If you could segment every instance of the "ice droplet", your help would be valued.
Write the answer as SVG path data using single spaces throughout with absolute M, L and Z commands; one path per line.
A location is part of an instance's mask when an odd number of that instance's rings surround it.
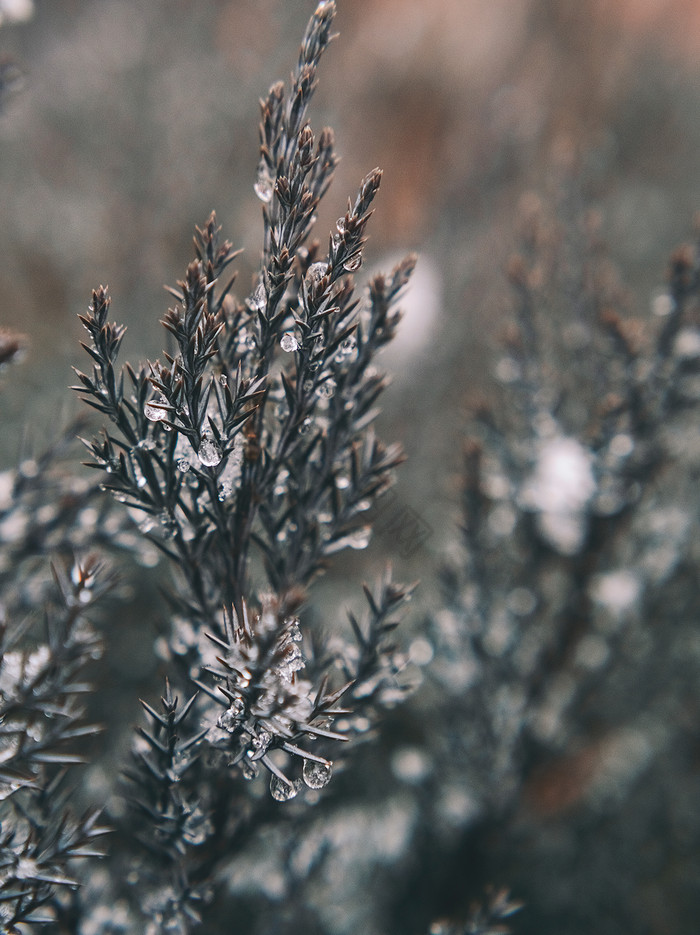
M 305 758 L 303 768 L 303 778 L 306 785 L 312 789 L 320 789 L 327 785 L 331 778 L 332 774 L 332 764 L 330 761 L 323 763 Z
M 270 781 L 270 792 L 272 796 L 276 801 L 283 802 L 293 799 L 298 794 L 298 789 L 295 783 L 289 783 L 281 779 L 277 776 L 273 774 Z
M 340 343 L 337 354 L 337 357 L 341 360 L 351 354 L 355 350 L 357 342 L 354 336 L 350 335 Z
M 292 332 L 286 332 L 282 337 L 280 341 L 280 345 L 283 351 L 289 353 L 297 350 L 299 346 L 298 340 Z
M 216 723 L 217 727 L 230 733 L 233 733 L 240 722 L 244 709 L 244 703 L 239 699 L 227 709 L 219 716 Z
M 261 161 L 258 167 L 256 179 L 254 186 L 255 195 L 264 203 L 269 203 L 272 199 L 274 188 L 273 182 L 269 171 L 265 162 Z
M 268 731 L 261 729 L 257 735 L 252 736 L 250 748 L 247 755 L 253 761 L 260 759 L 267 751 L 273 739 L 272 734 Z
M 317 396 L 327 399 L 332 397 L 335 393 L 336 385 L 335 380 L 329 379 L 317 387 L 316 392 Z
M 311 265 L 308 270 L 306 276 L 307 283 L 312 286 L 317 284 L 326 274 L 328 269 L 327 263 L 323 262 L 316 262 Z
M 344 234 L 346 230 L 346 217 L 344 216 L 339 218 L 336 222 L 336 228 L 339 234 Z
M 346 489 L 350 486 L 350 478 L 344 475 L 340 475 L 335 478 L 336 487 L 341 490 Z
M 220 448 L 216 441 L 210 437 L 206 436 L 202 439 L 197 455 L 201 463 L 206 466 L 212 467 L 218 465 L 222 459 L 222 453 Z
M 304 435 L 308 434 L 311 428 L 312 422 L 311 418 L 307 416 L 300 425 L 298 430 L 300 435 Z
M 304 667 L 304 660 L 301 651 L 297 645 L 293 644 L 288 647 L 278 668 L 279 676 L 286 681 L 292 681 L 294 673 Z
M 302 642 L 302 634 L 299 625 L 298 619 L 294 618 L 290 624 L 289 629 L 287 634 L 290 640 L 294 642 Z
M 249 301 L 250 306 L 254 310 L 261 310 L 266 307 L 267 300 L 267 296 L 264 283 L 260 282 L 254 291 Z
M 371 538 L 372 528 L 371 526 L 367 525 L 355 531 L 347 536 L 346 543 L 350 548 L 357 550 L 362 550 L 368 546 Z
M 36 861 L 30 858 L 20 858 L 15 868 L 14 873 L 15 878 L 20 880 L 25 879 L 30 879 L 38 875 L 40 872 Z
M 194 846 L 198 846 L 204 843 L 209 836 L 213 833 L 213 826 L 211 821 L 198 806 L 187 816 L 184 823 L 183 832 L 183 836 L 186 842 Z
M 258 762 L 245 758 L 240 763 L 240 767 L 243 778 L 248 781 L 254 780 L 259 775 L 259 766 Z
M 185 458 L 181 458 L 177 460 L 176 465 L 178 470 L 183 473 L 187 473 L 190 469 L 191 466 L 189 461 Z
M 226 386 L 228 382 L 228 378 L 226 374 L 222 372 L 219 376 L 219 381 L 220 385 L 225 386 Z
M 348 258 L 343 265 L 344 269 L 348 272 L 355 272 L 361 267 L 362 263 L 362 257 L 360 253 L 356 253 Z
M 162 408 L 163 405 L 168 406 L 167 398 L 161 393 L 158 398 L 155 398 L 147 402 L 144 406 L 144 414 L 148 420 L 156 422 L 168 419 L 168 413 L 166 409 Z
M 163 536 L 167 538 L 172 538 L 175 534 L 177 530 L 177 522 L 173 516 L 165 509 L 160 515 L 159 518 Z

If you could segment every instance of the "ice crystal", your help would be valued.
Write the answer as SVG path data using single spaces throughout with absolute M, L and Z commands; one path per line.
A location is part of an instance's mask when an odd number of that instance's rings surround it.
M 274 185 L 269 171 L 265 162 L 261 161 L 257 171 L 256 181 L 254 185 L 254 190 L 259 199 L 265 204 L 269 203 L 272 199 L 274 191 Z
M 320 789 L 326 786 L 330 780 L 332 775 L 332 763 L 328 761 L 326 762 L 320 762 L 309 759 L 305 759 L 303 769 L 303 779 L 305 784 L 312 789 Z
M 298 340 L 292 332 L 286 332 L 282 337 L 280 341 L 280 345 L 283 351 L 289 353 L 297 350 L 299 346 Z
M 297 784 L 293 782 L 289 782 L 273 774 L 270 780 L 270 792 L 273 798 L 279 802 L 285 802 L 295 798 L 299 790 Z
M 222 459 L 222 452 L 220 447 L 214 439 L 207 436 L 203 437 L 197 452 L 197 455 L 201 463 L 206 466 L 211 467 L 218 465 Z

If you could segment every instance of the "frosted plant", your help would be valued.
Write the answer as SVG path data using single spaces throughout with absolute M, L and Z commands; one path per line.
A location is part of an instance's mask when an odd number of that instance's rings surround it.
M 508 266 L 515 294 L 514 317 L 503 330 L 492 400 L 475 402 L 463 456 L 462 547 L 442 571 L 444 605 L 432 616 L 436 658 L 430 673 L 444 696 L 432 716 L 444 728 L 432 748 L 436 771 L 443 770 L 443 785 L 432 814 L 435 822 L 461 826 L 460 853 L 476 865 L 495 854 L 485 873 L 501 872 L 528 904 L 545 903 L 554 878 L 560 878 L 560 833 L 574 842 L 568 870 L 574 876 L 579 856 L 578 828 L 615 817 L 614 835 L 627 842 L 627 826 L 638 815 L 640 790 L 675 814 L 677 777 L 668 768 L 668 751 L 688 744 L 683 726 L 669 726 L 666 712 L 694 694 L 698 669 L 678 662 L 697 641 L 697 554 L 694 544 L 698 515 L 695 476 L 700 360 L 696 321 L 700 270 L 698 246 L 685 246 L 672 254 L 663 300 L 634 316 L 589 216 L 563 230 L 541 206 L 529 210 L 520 252 Z M 615 858 L 596 876 L 601 886 L 621 899 L 630 918 L 638 918 L 630 896 L 616 891 Z M 532 869 L 520 850 L 524 838 L 541 863 Z M 565 905 L 590 920 L 590 910 L 566 896 Z M 595 836 L 587 856 L 597 862 L 602 840 Z M 588 866 L 579 876 L 588 883 L 597 871 Z M 659 830 L 651 826 L 640 833 L 654 840 Z M 639 889 L 644 890 L 646 869 L 640 869 Z M 463 931 L 448 924 L 435 932 Z
M 100 654 L 99 643 L 85 616 L 110 583 L 95 561 L 74 565 L 68 574 L 55 567 L 59 598 L 45 608 L 45 631 L 42 639 L 14 620 L 4 621 L 0 630 L 0 812 L 2 823 L 0 838 L 0 916 L 3 931 L 19 933 L 18 924 L 50 922 L 61 916 L 79 882 L 74 875 L 76 863 L 103 855 L 97 841 L 107 830 L 98 823 L 99 810 L 89 811 L 79 818 L 68 809 L 67 773 L 83 760 L 71 748 L 81 738 L 95 734 L 99 728 L 86 722 L 83 701 L 87 688 L 80 678 L 86 665 Z
M 90 374 L 78 372 L 78 393 L 111 424 L 88 444 L 92 467 L 103 473 L 102 488 L 127 507 L 145 538 L 168 557 L 175 579 L 170 595 L 172 638 L 161 643 L 161 653 L 172 665 L 171 679 L 193 688 L 183 703 L 168 682 L 159 707 L 143 702 L 149 726 L 140 729 L 129 777 L 140 842 L 153 856 L 141 871 L 140 901 L 154 931 L 187 931 L 211 896 L 216 867 L 236 853 L 237 842 L 266 819 L 267 805 L 249 790 L 264 774 L 272 801 L 288 803 L 304 789 L 316 796 L 328 783 L 359 719 L 399 700 L 409 687 L 401 675 L 407 661 L 387 639 L 411 590 L 383 579 L 375 592 L 365 588 L 368 610 L 364 624 L 351 617 L 351 633 L 327 648 L 319 645 L 304 623 L 307 589 L 333 556 L 346 548 L 365 549 L 372 533 L 365 512 L 390 485 L 402 451 L 377 439 L 372 427 L 385 379 L 372 364 L 378 351 L 393 338 L 401 315 L 394 305 L 416 262 L 409 256 L 389 274 L 372 277 L 364 294 L 356 291 L 354 276 L 362 265 L 366 228 L 382 175 L 377 168 L 367 175 L 330 235 L 326 252 L 309 239 L 319 201 L 328 189 L 337 160 L 330 128 L 315 137 L 307 118 L 319 59 L 330 41 L 335 3 L 320 2 L 307 28 L 290 88 L 276 82 L 261 105 L 260 162 L 252 192 L 262 203 L 263 245 L 260 268 L 249 296 L 237 299 L 228 270 L 238 254 L 223 236 L 214 214 L 194 233 L 195 257 L 172 295 L 175 302 L 161 321 L 174 343 L 173 352 L 137 368 L 116 365 L 125 328 L 109 321 L 110 298 L 104 288 L 95 289 L 89 311 L 80 318 L 90 337 L 84 346 L 93 363 Z

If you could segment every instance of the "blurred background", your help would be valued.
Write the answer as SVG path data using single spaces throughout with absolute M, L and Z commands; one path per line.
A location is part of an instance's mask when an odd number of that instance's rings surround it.
M 490 360 L 511 301 L 503 269 L 517 242 L 517 220 L 532 193 L 553 202 L 573 178 L 581 205 L 598 209 L 604 236 L 627 287 L 629 307 L 644 318 L 664 281 L 667 255 L 689 235 L 700 200 L 700 4 L 691 0 L 338 0 L 337 38 L 323 62 L 312 115 L 313 127 L 333 126 L 342 162 L 317 220 L 322 244 L 362 177 L 377 164 L 385 173 L 365 255 L 367 269 L 386 267 L 412 249 L 420 258 L 399 338 L 384 360 L 394 380 L 384 400 L 383 435 L 402 442 L 409 457 L 397 486 L 397 503 L 419 522 L 420 541 L 393 559 L 398 578 L 424 580 L 411 626 L 416 629 L 435 595 L 435 570 L 458 527 L 457 485 L 467 400 L 490 387 Z M 0 31 L 0 58 L 13 62 L 24 78 L 3 98 L 0 128 L 0 322 L 30 336 L 28 359 L 3 385 L 2 467 L 14 464 L 24 435 L 39 438 L 76 406 L 67 390 L 82 334 L 75 316 L 86 308 L 92 287 L 104 282 L 112 293 L 114 318 L 127 324 L 126 356 L 134 361 L 160 353 L 160 318 L 169 303 L 162 287 L 180 278 L 191 255 L 191 232 L 215 208 L 226 237 L 245 250 L 239 264 L 240 293 L 247 292 L 259 262 L 262 212 L 253 191 L 257 154 L 258 100 L 275 80 L 288 78 L 313 1 L 309 0 L 5 0 Z M 474 868 L 465 844 L 452 842 L 453 876 L 510 884 L 536 906 L 519 931 L 598 932 L 677 932 L 698 905 L 689 895 L 699 856 L 692 834 L 668 889 L 655 877 L 660 905 L 672 895 L 680 907 L 670 922 L 660 910 L 652 921 L 627 910 L 599 924 L 605 913 L 592 893 L 603 881 L 589 884 L 590 913 L 572 891 L 596 863 L 595 835 L 581 858 L 567 851 L 572 882 L 551 896 L 560 830 L 554 827 L 540 856 L 541 885 L 518 867 L 518 834 L 488 851 L 501 861 Z M 322 585 L 323 600 L 337 604 L 357 593 L 356 582 L 379 567 L 392 543 L 380 530 L 369 551 L 352 557 Z M 417 840 L 401 824 L 407 813 L 399 808 L 387 835 L 387 862 Z M 663 816 L 656 815 L 644 842 L 666 833 Z M 441 910 L 435 880 L 424 915 Z M 460 909 L 460 900 L 446 883 L 443 895 L 447 908 Z M 630 903 L 647 884 L 633 880 L 624 892 Z M 414 760 L 409 792 L 420 787 L 420 762 Z M 637 846 L 626 839 L 618 860 L 631 860 Z M 698 754 L 690 772 L 699 784 Z

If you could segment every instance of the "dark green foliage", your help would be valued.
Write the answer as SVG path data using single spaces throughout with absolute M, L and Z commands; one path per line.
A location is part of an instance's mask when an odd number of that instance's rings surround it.
M 152 854 L 132 899 L 156 927 L 186 931 L 210 896 L 221 865 L 235 854 L 237 843 L 274 817 L 267 799 L 250 795 L 248 782 L 265 772 L 273 799 L 288 802 L 302 789 L 319 790 L 329 782 L 334 761 L 343 761 L 342 745 L 356 735 L 355 722 L 400 699 L 410 686 L 399 677 L 406 661 L 386 639 L 411 590 L 383 580 L 376 597 L 366 588 L 370 616 L 364 626 L 351 617 L 352 635 L 331 652 L 303 642 L 306 591 L 336 552 L 366 547 L 372 529 L 362 515 L 390 485 L 402 452 L 377 440 L 372 428 L 385 378 L 372 366 L 375 355 L 393 337 L 400 317 L 394 305 L 416 262 L 409 257 L 388 276 L 373 277 L 366 300 L 356 295 L 353 274 L 361 267 L 366 227 L 381 178 L 379 169 L 369 173 L 330 238 L 327 255 L 308 242 L 319 200 L 327 191 L 336 163 L 331 130 L 324 130 L 316 141 L 306 118 L 319 59 L 330 40 L 334 3 L 320 3 L 307 29 L 289 94 L 277 83 L 261 104 L 261 159 L 254 191 L 263 203 L 263 251 L 257 283 L 243 303 L 235 297 L 227 270 L 237 255 L 212 216 L 194 235 L 195 255 L 162 322 L 174 345 L 162 358 L 136 369 L 116 364 L 125 328 L 108 321 L 110 299 L 103 287 L 95 291 L 88 313 L 80 318 L 91 339 L 83 346 L 94 362 L 90 375 L 77 371 L 81 397 L 111 422 L 88 446 L 93 459 L 89 466 L 105 472 L 102 488 L 140 517 L 140 529 L 170 560 L 175 585 L 167 596 L 171 609 L 171 638 L 183 651 L 171 652 L 174 679 L 201 689 L 181 706 L 168 683 L 160 711 L 143 701 L 150 727 L 143 730 L 128 777 L 138 841 Z

